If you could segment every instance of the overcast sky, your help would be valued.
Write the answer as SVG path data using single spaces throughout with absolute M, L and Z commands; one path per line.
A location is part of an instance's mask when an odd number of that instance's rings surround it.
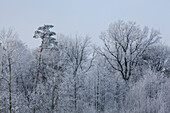
M 114 22 L 120 19 L 127 21 L 129 20 L 134 21 L 142 26 L 148 26 L 152 28 L 160 30 L 163 38 L 163 43 L 170 45 L 170 0 L 0 0 L 0 28 L 1 30 L 4 26 L 7 30 L 10 26 L 16 29 L 14 30 L 19 33 L 19 38 L 24 42 L 31 48 L 39 47 L 41 41 L 32 38 L 35 30 L 40 26 L 46 24 L 52 24 L 55 26 L 53 30 L 57 33 L 62 33 L 68 35 L 73 35 L 78 34 L 83 36 L 85 35 L 89 35 L 94 43 L 100 43 L 98 36 L 99 36 L 101 32 L 107 30 L 109 24 Z

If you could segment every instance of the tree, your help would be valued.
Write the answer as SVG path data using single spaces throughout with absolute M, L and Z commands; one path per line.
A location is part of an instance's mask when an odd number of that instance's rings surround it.
M 95 55 L 95 53 L 90 51 L 91 46 L 90 43 L 90 38 L 88 37 L 83 38 L 79 37 L 76 36 L 76 38 L 71 40 L 70 39 L 68 43 L 65 43 L 66 51 L 65 50 L 67 57 L 68 61 L 69 73 L 71 72 L 71 73 L 73 77 L 73 81 L 74 99 L 74 108 L 75 112 L 78 112 L 78 108 L 82 108 L 80 107 L 78 107 L 78 101 L 80 101 L 80 95 L 77 95 L 81 92 L 80 89 L 83 89 L 83 85 L 84 86 L 82 82 L 83 82 L 84 75 L 86 75 L 86 74 L 92 66 Z
M 170 64 L 170 51 L 169 47 L 167 47 L 163 45 L 156 45 L 149 47 L 146 51 L 142 56 L 143 63 L 147 65 L 149 65 L 149 67 L 150 67 L 152 71 L 161 72 L 165 72 L 170 69 L 168 69 L 170 65 L 169 62 Z
M 34 35 L 33 38 L 41 38 L 42 40 L 41 46 L 40 47 L 40 51 L 38 63 L 37 76 L 36 83 L 37 85 L 39 73 L 40 72 L 41 54 L 44 48 L 45 49 L 51 49 L 53 47 L 57 46 L 57 44 L 56 39 L 51 36 L 53 36 L 57 34 L 55 32 L 51 32 L 50 29 L 51 28 L 55 27 L 52 25 L 45 25 L 40 27 L 39 26 L 38 30 L 36 30 Z
M 11 98 L 14 97 L 14 93 L 15 89 L 13 89 L 15 86 L 15 82 L 14 82 L 17 77 L 17 72 L 18 74 L 19 70 L 17 70 L 17 66 L 20 65 L 21 61 L 24 61 L 21 59 L 24 54 L 24 51 L 26 54 L 26 48 L 24 44 L 18 39 L 17 38 L 17 33 L 14 33 L 12 29 L 7 30 L 9 31 L 3 30 L 2 31 L 0 35 L 1 45 L 0 49 L 1 47 L 1 74 L 0 78 L 4 80 L 8 83 L 9 93 L 9 109 L 10 113 L 12 113 L 12 111 L 14 111 L 13 103 L 11 102 L 14 102 L 15 98 Z
M 139 59 L 144 53 L 149 46 L 157 42 L 160 37 L 160 33 L 158 31 L 151 29 L 153 30 L 149 30 L 149 28 L 147 27 L 142 28 L 134 22 L 129 22 L 119 21 L 112 24 L 110 24 L 109 29 L 101 34 L 101 40 L 103 41 L 104 45 L 104 49 L 99 51 L 100 54 L 104 56 L 107 61 L 113 69 L 118 71 L 121 73 L 122 77 L 125 81 L 129 80 L 129 79 L 132 74 L 132 70 L 138 65 L 138 61 Z

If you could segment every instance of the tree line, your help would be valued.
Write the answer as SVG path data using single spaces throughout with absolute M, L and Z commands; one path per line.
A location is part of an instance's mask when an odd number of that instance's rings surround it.
M 99 47 L 92 44 L 90 36 L 82 36 L 76 35 L 73 37 L 67 36 L 63 34 L 57 34 L 50 29 L 54 27 L 53 25 L 46 25 L 38 27 L 34 34 L 33 38 L 39 38 L 42 40 L 41 44 L 38 48 L 31 50 L 18 38 L 18 34 L 11 29 L 6 30 L 2 29 L 0 33 L 0 112 L 5 113 L 68 113 L 169 113 L 170 109 L 170 86 L 170 48 L 162 44 L 161 43 L 161 36 L 159 31 L 146 27 L 142 27 L 134 22 L 129 21 L 127 22 L 120 20 L 111 24 L 110 24 L 107 30 L 101 33 L 99 37 L 103 43 L 103 46 Z

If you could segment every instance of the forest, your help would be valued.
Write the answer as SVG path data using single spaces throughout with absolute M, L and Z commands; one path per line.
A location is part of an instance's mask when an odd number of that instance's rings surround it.
M 0 34 L 0 113 L 170 113 L 170 47 L 162 44 L 161 39 L 163 38 L 158 30 L 153 29 L 146 26 L 142 27 L 135 22 L 119 20 L 109 25 L 107 30 L 103 30 L 98 38 L 100 38 L 102 45 L 98 46 L 93 43 L 90 36 L 82 36 L 77 34 L 73 36 L 68 36 L 52 30 L 53 25 L 38 25 L 32 38 L 42 41 L 38 48 L 31 49 L 21 41 L 17 32 L 12 29 L 1 29 Z

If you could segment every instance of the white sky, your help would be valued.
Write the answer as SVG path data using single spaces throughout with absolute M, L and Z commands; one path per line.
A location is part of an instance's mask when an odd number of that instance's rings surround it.
M 163 43 L 170 46 L 170 0 L 26 0 L 0 0 L 0 28 L 1 30 L 4 26 L 7 30 L 10 26 L 16 29 L 14 30 L 19 33 L 19 38 L 24 42 L 31 48 L 39 47 L 40 41 L 32 38 L 32 37 L 36 28 L 45 24 L 51 24 L 55 26 L 53 30 L 57 33 L 62 33 L 67 35 L 71 35 L 73 36 L 78 33 L 78 34 L 83 36 L 87 35 L 91 37 L 93 42 L 100 45 L 100 39 L 98 38 L 101 32 L 107 30 L 109 24 L 114 22 L 120 19 L 122 20 L 129 21 L 127 20 L 135 21 L 142 26 L 148 26 L 152 28 L 160 30 L 163 38 Z

